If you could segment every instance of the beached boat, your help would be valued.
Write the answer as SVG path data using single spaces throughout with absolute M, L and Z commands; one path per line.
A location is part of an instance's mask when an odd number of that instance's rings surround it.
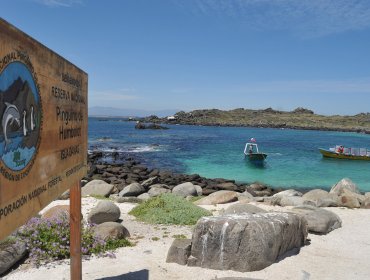
M 263 164 L 265 159 L 267 158 L 267 154 L 260 152 L 259 151 L 258 146 L 254 138 L 253 139 L 252 137 L 251 142 L 246 143 L 244 150 L 245 159 L 246 158 L 248 158 L 250 162 L 257 164 Z
M 340 159 L 361 160 L 370 160 L 370 150 L 369 150 L 365 148 L 346 148 L 342 146 L 335 146 L 337 147 L 329 148 L 329 150 L 319 148 L 320 153 L 325 157 L 332 158 Z

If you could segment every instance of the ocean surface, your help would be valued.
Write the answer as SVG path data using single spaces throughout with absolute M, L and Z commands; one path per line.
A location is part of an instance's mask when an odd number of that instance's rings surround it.
M 98 118 L 89 118 L 89 150 L 100 150 L 108 152 L 116 151 L 125 155 L 131 155 L 153 168 L 160 168 L 189 174 L 196 173 L 209 178 L 226 178 L 248 183 L 258 181 L 275 187 L 294 188 L 329 188 L 344 177 L 348 177 L 355 182 L 362 191 L 370 191 L 370 161 L 359 161 L 326 159 L 319 153 L 318 148 L 327 148 L 337 145 L 343 145 L 347 147 L 362 147 L 370 149 L 370 135 L 351 133 L 281 129 L 194 126 L 180 125 L 165 125 L 171 129 L 165 130 L 138 130 L 134 128 L 135 123 L 111 119 L 104 121 Z M 256 139 L 260 150 L 268 154 L 265 167 L 256 167 L 244 159 L 243 151 L 246 142 L 252 137 Z

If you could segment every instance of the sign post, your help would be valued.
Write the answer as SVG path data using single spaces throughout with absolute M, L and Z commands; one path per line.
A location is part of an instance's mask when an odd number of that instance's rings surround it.
M 71 188 L 70 212 L 71 220 L 71 273 L 72 279 L 81 279 L 81 199 L 80 180 L 86 174 L 87 166 L 87 98 L 88 78 L 86 73 L 37 41 L 0 18 L 0 240 L 6 237 L 38 212 L 67 189 Z
M 70 190 L 70 247 L 71 279 L 82 279 L 82 269 L 81 246 L 81 191 L 80 182 L 78 182 L 72 186 Z

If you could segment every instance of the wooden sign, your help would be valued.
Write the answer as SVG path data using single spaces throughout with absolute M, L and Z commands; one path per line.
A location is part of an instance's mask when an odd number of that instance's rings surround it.
M 71 186 L 78 184 L 79 180 L 87 173 L 87 74 L 57 54 L 0 18 L 0 175 L 0 240 L 7 236 Z

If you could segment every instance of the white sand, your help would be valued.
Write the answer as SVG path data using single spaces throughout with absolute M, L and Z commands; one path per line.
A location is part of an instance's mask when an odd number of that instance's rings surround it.
M 121 219 L 132 235 L 132 240 L 138 242 L 135 247 L 122 248 L 116 251 L 116 258 L 105 257 L 101 258 L 94 257 L 83 261 L 83 279 L 127 279 L 131 280 L 152 279 L 162 280 L 179 279 L 205 280 L 226 277 L 241 277 L 259 279 L 352 279 L 370 279 L 370 210 L 361 209 L 327 208 L 339 215 L 343 223 L 343 227 L 323 236 L 309 234 L 310 244 L 301 248 L 299 254 L 288 257 L 260 271 L 244 273 L 231 271 L 221 271 L 195 267 L 189 267 L 165 262 L 167 252 L 173 240 L 172 235 L 177 234 L 183 234 L 191 238 L 191 227 L 181 226 L 153 226 L 137 222 L 127 213 L 136 205 L 127 203 L 118 204 L 122 212 Z M 70 269 L 68 261 L 60 263 L 53 263 L 45 267 L 33 268 L 28 265 L 22 265 L 16 270 L 3 278 L 7 280 L 22 279 L 52 280 L 65 279 L 70 279 Z M 88 212 L 98 201 L 93 198 L 83 198 L 82 205 L 82 212 L 85 218 Z M 284 208 L 257 204 L 263 208 L 278 211 L 284 211 Z M 230 205 L 207 206 L 210 210 L 218 210 Z M 68 201 L 54 201 L 48 208 L 57 204 L 68 204 Z M 151 237 L 159 237 L 159 241 L 153 241 Z

